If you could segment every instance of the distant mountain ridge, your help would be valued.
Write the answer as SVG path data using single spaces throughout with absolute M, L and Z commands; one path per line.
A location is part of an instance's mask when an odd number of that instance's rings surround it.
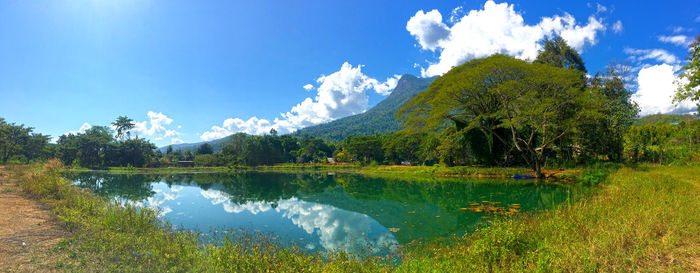
M 394 118 L 395 113 L 407 102 L 421 92 L 427 89 L 436 77 L 430 78 L 419 78 L 409 74 L 404 74 L 399 80 L 396 87 L 389 96 L 370 109 L 363 113 L 338 119 L 330 122 L 304 128 L 296 131 L 291 135 L 300 136 L 309 136 L 321 138 L 326 140 L 339 141 L 350 135 L 367 135 L 391 133 L 402 129 L 400 122 Z
M 690 114 L 654 114 L 652 115 L 648 115 L 640 118 L 635 121 L 634 125 L 638 126 L 643 125 L 653 125 L 668 124 L 677 123 L 685 121 L 691 121 L 699 118 L 695 116 Z
M 418 94 L 427 89 L 436 77 L 428 78 L 419 78 L 409 74 L 405 74 L 400 78 L 391 94 L 372 108 L 363 113 L 342 118 L 326 123 L 308 127 L 298 130 L 291 134 L 295 136 L 307 136 L 321 138 L 325 140 L 340 141 L 350 135 L 367 135 L 391 133 L 402 129 L 400 122 L 394 118 L 395 113 L 407 102 Z M 168 146 L 172 146 L 173 150 L 194 151 L 201 145 L 205 143 L 209 143 L 215 152 L 221 150 L 222 144 L 228 140 L 229 136 L 206 142 L 189 143 L 169 145 L 156 149 L 165 152 Z

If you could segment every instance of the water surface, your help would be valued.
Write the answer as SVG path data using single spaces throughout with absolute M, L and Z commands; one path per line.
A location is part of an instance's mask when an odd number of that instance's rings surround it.
M 179 229 L 191 229 L 209 236 L 223 230 L 241 230 L 268 234 L 284 245 L 296 245 L 309 251 L 340 250 L 352 252 L 369 251 L 374 254 L 385 254 L 413 240 L 433 240 L 468 233 L 486 218 L 499 214 L 518 213 L 536 210 L 549 209 L 566 200 L 576 191 L 570 187 L 551 184 L 514 181 L 510 179 L 450 179 L 422 178 L 420 182 L 411 179 L 381 178 L 344 174 L 244 172 L 233 174 L 119 175 L 100 173 L 82 173 L 69 176 L 79 186 L 88 188 L 103 196 L 158 210 L 162 218 Z M 483 211 L 495 208 L 495 212 Z

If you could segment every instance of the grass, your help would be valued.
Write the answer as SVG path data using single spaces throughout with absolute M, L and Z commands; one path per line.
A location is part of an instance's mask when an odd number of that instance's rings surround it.
M 401 255 L 402 264 L 394 265 L 381 258 L 359 258 L 346 253 L 308 254 L 296 248 L 283 248 L 268 238 L 256 235 L 240 236 L 228 235 L 216 246 L 199 242 L 196 234 L 172 230 L 167 224 L 159 222 L 155 211 L 115 205 L 70 184 L 59 176 L 60 164 L 50 160 L 46 165 L 18 170 L 24 173 L 22 188 L 51 206 L 67 228 L 78 235 L 59 244 L 57 250 L 70 252 L 71 259 L 60 262 L 60 269 L 69 271 L 166 272 L 373 272 L 393 271 L 404 272 L 567 272 L 700 271 L 700 265 L 700 194 L 700 166 L 666 167 L 608 168 L 604 171 L 584 170 L 582 176 L 601 183 L 597 192 L 589 197 L 547 212 L 494 219 L 480 229 L 449 244 L 422 243 L 412 246 Z M 376 172 L 404 171 L 420 173 L 429 172 L 427 168 L 390 169 L 380 166 L 369 169 Z M 470 173 L 466 167 L 457 173 Z

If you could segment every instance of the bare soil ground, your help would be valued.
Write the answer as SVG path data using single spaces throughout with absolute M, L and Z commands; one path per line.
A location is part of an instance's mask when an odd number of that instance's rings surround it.
M 61 270 L 57 263 L 61 254 L 52 250 L 62 238 L 71 236 L 59 226 L 58 221 L 53 212 L 39 202 L 24 195 L 19 185 L 18 179 L 11 177 L 10 172 L 0 165 L 0 272 L 56 272 Z

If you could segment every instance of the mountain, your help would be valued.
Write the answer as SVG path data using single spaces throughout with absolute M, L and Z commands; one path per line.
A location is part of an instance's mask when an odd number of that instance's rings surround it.
M 227 141 L 229 137 L 228 136 L 223 138 L 204 142 L 190 143 L 176 144 L 164 146 L 156 149 L 156 151 L 160 151 L 165 154 L 168 146 L 172 146 L 173 151 L 179 150 L 186 151 L 196 151 L 199 146 L 205 143 L 209 143 L 212 147 L 214 152 L 220 151 L 223 143 Z
M 296 131 L 291 135 L 300 136 L 311 136 L 321 138 L 326 140 L 339 141 L 350 135 L 366 135 L 392 133 L 402 128 L 398 120 L 394 118 L 395 113 L 408 101 L 421 92 L 427 89 L 430 84 L 437 77 L 429 78 L 419 78 L 405 73 L 399 80 L 396 87 L 389 96 L 367 111 L 363 113 L 335 120 L 331 122 L 308 127 Z
M 692 121 L 698 118 L 694 116 L 689 114 L 653 114 L 655 115 L 650 115 L 642 117 L 638 119 L 633 124 L 638 126 L 645 125 L 649 124 L 654 125 L 666 124 L 677 123 L 685 121 Z
M 328 123 L 307 127 L 296 131 L 291 135 L 298 136 L 310 136 L 335 141 L 340 141 L 350 135 L 366 135 L 392 133 L 402 128 L 398 120 L 394 118 L 395 113 L 407 102 L 421 92 L 427 89 L 436 77 L 430 78 L 419 78 L 413 75 L 405 74 L 399 80 L 396 87 L 389 96 L 370 109 L 363 113 L 342 118 Z M 213 148 L 215 152 L 221 150 L 222 145 L 230 137 L 225 137 L 220 139 L 204 142 L 178 144 L 172 145 L 173 150 L 194 151 L 201 145 L 208 142 Z M 164 153 L 169 145 L 157 149 Z

